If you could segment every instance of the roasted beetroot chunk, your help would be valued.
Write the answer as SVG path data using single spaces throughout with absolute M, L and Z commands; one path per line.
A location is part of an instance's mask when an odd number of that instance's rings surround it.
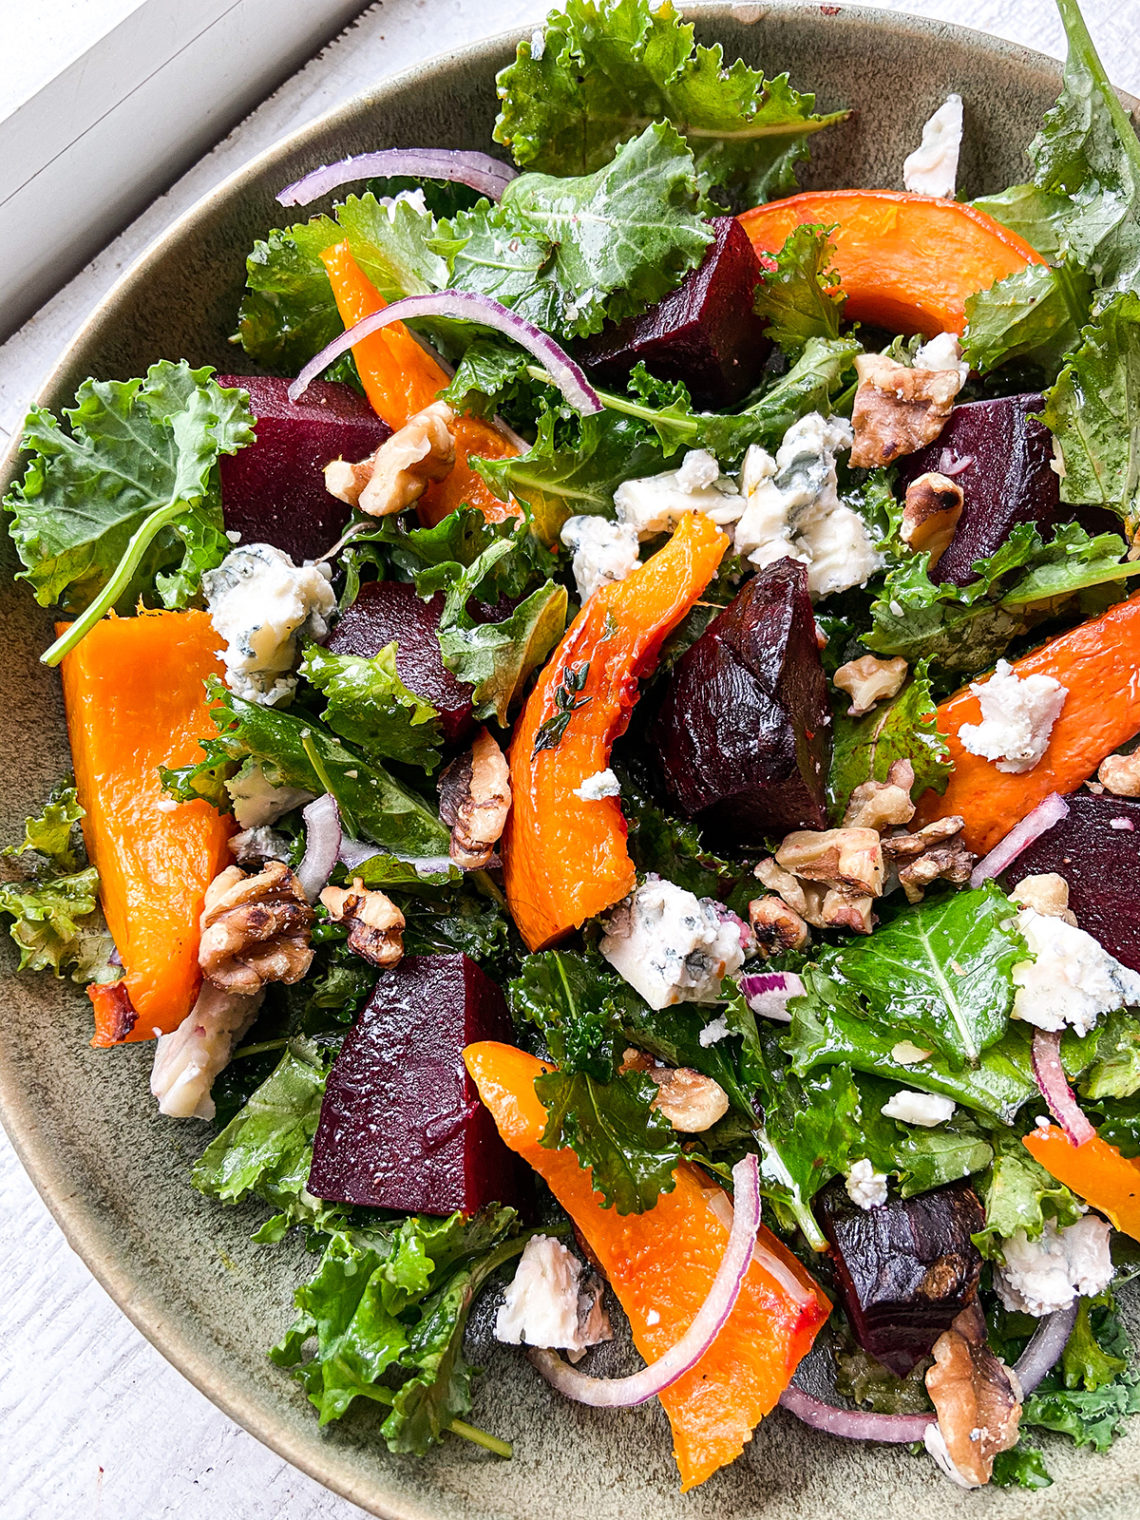
M 975 1296 L 983 1259 L 970 1237 L 984 1227 L 984 1208 L 971 1186 L 963 1180 L 904 1200 L 891 1196 L 884 1205 L 865 1210 L 851 1200 L 839 1178 L 818 1195 L 814 1208 L 832 1248 L 842 1301 L 859 1345 L 899 1377 L 905 1377 L 932 1348 L 939 1336 Z
M 1022 523 L 1036 523 L 1047 538 L 1056 522 L 1074 515 L 1071 508 L 1061 514 L 1058 477 L 1053 468 L 1053 443 L 1048 428 L 1033 419 L 1045 403 L 1040 394 L 1025 394 L 967 403 L 956 406 L 937 441 L 899 461 L 901 489 L 929 470 L 950 475 L 964 491 L 963 511 L 952 540 L 937 563 L 934 580 L 965 586 L 977 578 L 971 567 L 978 560 L 992 555 L 1008 538 L 1013 528 Z
M 830 760 L 831 732 L 826 680 L 821 663 L 804 565 L 786 558 L 761 570 L 677 663 L 652 731 L 668 792 L 684 814 L 699 821 L 709 835 L 742 848 L 759 847 L 768 836 L 827 825 L 824 786 Z
M 240 533 L 243 542 L 266 542 L 288 553 L 298 562 L 319 557 L 335 544 L 348 518 L 350 507 L 330 495 L 324 487 L 324 465 L 339 457 L 357 461 L 372 453 L 392 432 L 350 386 L 335 382 L 315 382 L 296 405 L 287 398 L 288 381 L 276 378 L 218 375 L 219 385 L 247 390 L 256 422 L 256 442 L 220 461 L 223 511 L 226 529 Z
M 1092 935 L 1113 957 L 1140 973 L 1140 909 L 1137 904 L 1137 885 L 1140 881 L 1140 800 L 1123 798 L 1107 793 L 1097 795 L 1082 790 L 1068 796 L 1069 815 L 1030 843 L 1003 875 L 1003 885 L 1010 889 L 1027 876 L 1057 872 L 1069 885 L 1069 903 L 1080 927 Z
M 517 1159 L 506 1149 L 463 1064 L 462 1051 L 471 1041 L 511 1039 L 510 1020 L 502 993 L 475 963 L 462 954 L 408 957 L 382 976 L 346 1041 L 329 1074 L 315 1138 L 309 1191 L 327 1200 L 442 1216 L 460 1210 L 469 1214 L 492 1202 L 515 1203 L 519 1195 Z
M 437 633 L 444 602 L 443 593 L 437 593 L 428 601 L 421 600 L 411 583 L 387 582 L 364 582 L 354 603 L 344 612 L 326 646 L 331 652 L 372 657 L 394 640 L 397 644 L 396 669 L 405 686 L 439 710 L 445 742 L 454 744 L 472 731 L 472 687 L 458 679 L 444 666 Z
M 716 409 L 730 406 L 756 385 L 770 348 L 763 321 L 753 311 L 754 290 L 764 274 L 747 235 L 736 218 L 726 217 L 713 220 L 714 238 L 701 265 L 686 277 L 680 286 L 640 316 L 606 328 L 579 348 L 579 358 L 598 383 L 622 386 L 639 360 L 658 379 L 684 382 L 698 408 Z

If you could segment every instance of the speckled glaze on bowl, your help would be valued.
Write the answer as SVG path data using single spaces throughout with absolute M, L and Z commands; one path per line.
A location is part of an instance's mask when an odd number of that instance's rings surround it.
M 1047 1495 L 1008 1491 L 966 1494 L 902 1451 L 853 1445 L 813 1434 L 779 1411 L 767 1419 L 741 1461 L 686 1498 L 678 1493 L 666 1419 L 657 1405 L 618 1415 L 564 1404 L 517 1355 L 488 1341 L 486 1308 L 473 1328 L 475 1360 L 487 1366 L 473 1418 L 515 1441 L 515 1460 L 504 1464 L 455 1440 L 423 1462 L 390 1456 L 378 1436 L 376 1411 L 361 1409 L 322 1433 L 299 1387 L 263 1354 L 291 1318 L 291 1291 L 304 1272 L 300 1249 L 256 1247 L 248 1238 L 262 1211 L 218 1208 L 190 1190 L 186 1172 L 204 1144 L 203 1126 L 160 1120 L 148 1095 L 149 1048 L 131 1045 L 107 1054 L 89 1049 L 90 1009 L 80 990 L 45 978 L 13 979 L 12 945 L 1 935 L 5 975 L 0 1026 L 0 1094 L 4 1123 L 25 1165 L 75 1249 L 131 1319 L 184 1374 L 248 1430 L 331 1488 L 388 1520 L 725 1520 L 896 1516 L 1012 1520 L 1047 1513 L 1055 1520 L 1132 1520 L 1140 1486 L 1140 1424 L 1103 1457 L 1089 1457 L 1057 1439 L 1048 1452 L 1056 1483 Z M 273 192 L 309 167 L 365 149 L 422 143 L 486 149 L 495 112 L 494 72 L 512 56 L 514 39 L 504 36 L 394 78 L 281 143 L 214 191 L 143 255 L 92 315 L 56 368 L 39 400 L 50 408 L 66 404 L 84 376 L 130 377 L 163 356 L 240 369 L 230 344 L 248 247 L 283 218 Z M 807 183 L 899 187 L 902 158 L 932 108 L 953 88 L 967 103 L 961 184 L 976 195 L 1025 177 L 1023 149 L 1057 91 L 1059 69 L 1053 61 L 965 29 L 854 6 L 780 3 L 692 6 L 700 37 L 817 93 L 821 109 L 853 105 L 853 121 L 818 138 Z M 0 751 L 6 759 L 0 835 L 10 840 L 70 762 L 57 677 L 36 662 L 50 638 L 48 615 L 12 583 L 8 540 L 0 599 Z

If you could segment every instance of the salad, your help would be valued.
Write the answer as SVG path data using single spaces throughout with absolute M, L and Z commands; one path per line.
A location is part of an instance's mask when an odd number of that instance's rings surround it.
M 379 1405 L 378 1438 L 400 1453 L 460 1438 L 509 1458 L 511 1432 L 477 1428 L 464 1328 L 476 1297 L 493 1294 L 496 1338 L 519 1348 L 518 1372 L 615 1418 L 656 1397 L 668 1414 L 683 1489 L 734 1461 L 776 1404 L 833 1438 L 907 1444 L 960 1485 L 1047 1485 L 1050 1440 L 1106 1448 L 1140 1404 L 1140 1376 L 1115 1299 L 1140 1262 L 1140 646 L 1140 146 L 1072 0 L 1057 0 L 1070 40 L 1062 94 L 1028 149 L 1030 179 L 977 201 L 956 174 L 968 98 L 949 93 L 899 169 L 906 189 L 796 189 L 815 133 L 847 130 L 808 94 L 700 45 L 667 0 L 568 0 L 498 76 L 500 154 L 392 147 L 316 169 L 278 195 L 292 217 L 250 251 L 229 376 L 171 357 L 131 380 L 88 378 L 61 417 L 33 408 L 23 436 L 25 470 L 4 502 L 25 583 L 59 618 L 45 662 L 61 671 L 74 768 L 8 851 L 0 898 L 24 970 L 70 976 L 90 994 L 96 1048 L 155 1041 L 151 1088 L 161 1115 L 211 1125 L 189 1181 L 218 1204 L 262 1200 L 261 1243 L 304 1237 L 316 1260 L 271 1356 L 329 1423 L 362 1399 Z M 643 1366 L 617 1377 L 604 1349 L 626 1326 Z

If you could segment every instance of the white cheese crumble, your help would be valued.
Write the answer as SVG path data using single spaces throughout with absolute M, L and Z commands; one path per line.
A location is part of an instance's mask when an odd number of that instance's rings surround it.
M 903 171 L 904 185 L 907 191 L 936 198 L 953 199 L 956 189 L 959 159 L 963 130 L 963 101 L 957 93 L 951 93 L 924 125 L 921 145 L 905 159 Z
M 1017 914 L 1017 926 L 1034 958 L 1013 965 L 1012 976 L 1016 989 L 1011 1016 L 1047 1031 L 1058 1031 L 1067 1026 L 1084 1036 L 1102 1015 L 1131 1004 L 1140 1003 L 1140 974 L 1121 964 L 1107 952 L 1091 934 L 1055 916 L 1042 914 L 1027 906 Z
M 326 569 L 312 565 L 296 566 L 288 555 L 268 544 L 251 544 L 231 550 L 219 567 L 202 575 L 202 586 L 212 624 L 225 643 L 222 655 L 226 670 L 226 683 L 236 695 L 271 707 L 291 697 L 298 679 L 292 671 L 300 658 L 302 637 L 322 638 L 328 633 L 328 623 L 337 603 Z
M 998 770 L 1011 774 L 1021 774 L 1032 770 L 1044 755 L 1054 726 L 1061 712 L 1069 690 L 1051 677 L 1039 674 L 1019 677 L 1006 660 L 999 660 L 993 675 L 987 681 L 971 683 L 970 689 L 978 698 L 982 716 L 982 723 L 961 725 L 958 738 L 969 753 L 996 763 Z
M 599 946 L 602 955 L 655 1011 L 682 1002 L 716 1001 L 722 979 L 740 969 L 744 959 L 739 926 L 719 916 L 713 904 L 665 880 L 651 876 L 612 911 L 604 922 L 605 932 Z
M 686 513 L 697 511 L 704 513 L 721 527 L 735 522 L 744 510 L 745 503 L 733 481 L 722 474 L 715 458 L 705 450 L 690 450 L 677 470 L 623 482 L 613 496 L 618 519 L 643 539 L 672 530 Z
M 922 345 L 917 351 L 914 358 L 914 369 L 923 371 L 958 372 L 960 389 L 969 377 L 970 364 L 962 358 L 962 347 L 957 335 L 952 332 L 944 332 Z
M 900 1088 L 881 1109 L 881 1115 L 908 1124 L 932 1128 L 947 1121 L 952 1117 L 956 1107 L 955 1102 L 949 1098 Z
M 621 790 L 620 782 L 612 769 L 607 768 L 587 777 L 574 791 L 574 795 L 585 801 L 591 801 L 620 796 Z
M 787 556 L 807 565 L 809 590 L 818 599 L 863 583 L 881 566 L 881 558 L 860 515 L 839 500 L 835 454 L 852 446 L 852 430 L 849 422 L 812 413 L 799 420 L 787 432 L 774 458 L 756 444 L 750 447 L 743 462 L 740 485 L 747 504 L 734 530 L 735 549 L 760 568 Z
M 1023 1230 L 1003 1242 L 1004 1263 L 994 1265 L 994 1287 L 1006 1308 L 1040 1317 L 1068 1306 L 1076 1296 L 1095 1296 L 1106 1289 L 1114 1273 L 1109 1250 L 1110 1227 L 1107 1221 L 1091 1212 L 1073 1224 L 1060 1229 L 1049 1220 L 1041 1236 L 1030 1241 Z
M 700 1045 L 704 1048 L 708 1048 L 719 1041 L 728 1037 L 730 1032 L 725 1016 L 721 1015 L 712 1020 L 701 1029 L 698 1036 Z
M 527 1241 L 513 1279 L 507 1287 L 495 1321 L 494 1335 L 501 1343 L 566 1350 L 575 1361 L 591 1346 L 613 1338 L 600 1283 L 589 1273 L 584 1283 L 582 1263 L 559 1239 L 539 1234 Z
M 311 800 L 314 794 L 295 787 L 272 785 L 258 761 L 247 759 L 238 773 L 225 784 L 230 797 L 236 822 L 243 831 L 271 824 L 295 808 Z
M 622 581 L 639 566 L 637 533 L 626 525 L 595 516 L 580 515 L 569 518 L 561 530 L 562 543 L 572 550 L 572 566 L 580 601 L 584 602 L 603 585 Z
M 540 61 L 543 57 L 545 49 L 545 33 L 543 29 L 539 28 L 532 33 L 531 42 L 531 59 L 536 62 Z
M 865 1210 L 885 1204 L 888 1196 L 886 1175 L 877 1173 L 869 1159 L 861 1159 L 854 1162 L 846 1178 L 845 1184 L 848 1195 L 857 1206 Z

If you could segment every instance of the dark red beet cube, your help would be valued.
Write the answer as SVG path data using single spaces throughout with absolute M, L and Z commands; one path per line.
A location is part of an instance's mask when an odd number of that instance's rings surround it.
M 437 633 L 444 602 L 443 593 L 436 593 L 428 602 L 420 598 L 411 584 L 385 581 L 363 583 L 356 601 L 344 612 L 326 646 L 331 652 L 372 657 L 394 640 L 397 644 L 396 669 L 405 686 L 439 710 L 445 741 L 454 744 L 473 730 L 472 686 L 458 680 L 444 665 Z
M 1069 902 L 1080 927 L 1092 935 L 1116 960 L 1140 973 L 1140 909 L 1137 905 L 1137 886 L 1140 881 L 1140 800 L 1081 791 L 1068 795 L 1069 815 L 1039 836 L 1020 854 L 1002 878 L 1008 890 L 1028 875 L 1056 872 L 1069 883 Z
M 218 375 L 218 385 L 247 390 L 256 423 L 256 442 L 220 461 L 223 512 L 226 529 L 240 533 L 243 542 L 266 542 L 288 553 L 296 562 L 321 556 L 336 543 L 348 519 L 350 508 L 325 490 L 323 467 L 336 458 L 354 461 L 368 457 L 392 432 L 350 385 L 334 382 L 314 382 L 296 405 L 288 400 L 288 381 L 276 378 Z
M 640 360 L 655 378 L 685 383 L 696 406 L 709 410 L 732 406 L 757 383 L 770 349 L 763 320 L 753 312 L 754 290 L 764 274 L 747 234 L 736 218 L 724 217 L 713 220 L 714 238 L 701 265 L 687 275 L 682 284 L 642 315 L 605 329 L 579 347 L 579 359 L 599 384 L 622 385 Z
M 464 954 L 407 957 L 383 975 L 347 1037 L 328 1078 L 315 1138 L 309 1191 L 325 1200 L 445 1216 L 457 1210 L 470 1214 L 490 1203 L 516 1203 L 519 1198 L 519 1164 L 503 1143 L 464 1066 L 461 1053 L 471 1041 L 511 1039 L 510 1017 L 501 990 Z
M 850 1199 L 841 1178 L 819 1193 L 814 1208 L 832 1248 L 842 1302 L 859 1345 L 899 1377 L 905 1377 L 976 1295 L 983 1259 L 970 1237 L 984 1227 L 984 1208 L 971 1186 L 963 1180 L 907 1199 L 891 1197 L 881 1206 L 864 1209 Z
M 760 570 L 677 663 L 652 730 L 668 792 L 685 815 L 698 820 L 709 835 L 741 848 L 760 847 L 765 839 L 797 828 L 826 828 L 825 783 L 830 761 L 831 725 L 826 679 L 821 663 L 805 566 L 786 558 Z
M 1040 394 L 1024 394 L 957 405 L 937 441 L 898 461 L 900 493 L 919 475 L 932 471 L 948 475 L 964 489 L 964 508 L 953 538 L 937 564 L 933 579 L 963 587 L 977 578 L 971 566 L 979 559 L 989 557 L 1007 540 L 1013 528 L 1023 523 L 1036 523 L 1047 539 L 1056 522 L 1075 516 L 1075 509 L 1061 510 L 1058 477 L 1053 468 L 1053 442 L 1047 427 L 1033 418 L 1043 409 L 1044 399 Z

